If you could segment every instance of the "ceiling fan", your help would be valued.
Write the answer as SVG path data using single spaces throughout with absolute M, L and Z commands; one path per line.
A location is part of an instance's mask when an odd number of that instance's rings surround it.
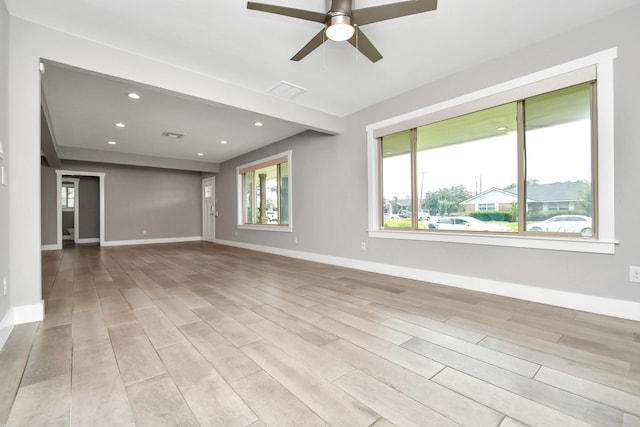
M 328 39 L 335 41 L 347 41 L 373 62 L 382 59 L 382 55 L 360 29 L 360 26 L 385 20 L 431 11 L 437 9 L 437 0 L 412 0 L 360 9 L 352 9 L 353 0 L 331 0 L 331 8 L 327 13 L 323 13 L 248 1 L 247 5 L 248 9 L 271 13 L 322 23 L 325 27 L 317 34 L 298 52 L 290 60 L 299 61 L 321 45 Z

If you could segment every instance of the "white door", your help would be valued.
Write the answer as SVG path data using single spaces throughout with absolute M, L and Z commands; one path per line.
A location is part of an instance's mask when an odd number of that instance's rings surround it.
M 215 177 L 213 177 L 202 180 L 203 216 L 203 241 L 213 242 L 215 237 L 215 218 L 216 214 L 215 207 Z

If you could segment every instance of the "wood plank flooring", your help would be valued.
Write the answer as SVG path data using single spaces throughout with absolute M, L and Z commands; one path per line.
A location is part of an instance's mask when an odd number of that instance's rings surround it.
M 404 279 L 385 276 L 206 243 L 191 243 L 124 247 L 70 246 L 43 254 L 43 294 L 47 305 L 44 322 L 16 326 L 0 355 L 0 425 L 15 426 L 409 426 L 640 426 L 640 323 Z

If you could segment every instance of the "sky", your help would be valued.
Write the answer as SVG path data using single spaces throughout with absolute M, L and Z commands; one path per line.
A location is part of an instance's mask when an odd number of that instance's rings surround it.
M 417 169 L 417 181 L 418 193 L 422 189 L 422 194 L 453 186 L 462 185 L 474 195 L 493 187 L 502 188 L 517 182 L 517 145 L 515 133 L 423 151 L 418 154 Z M 591 182 L 590 120 L 586 120 L 533 130 L 527 131 L 527 179 L 538 179 L 540 184 L 559 182 L 584 180 Z M 409 154 L 384 159 L 384 194 L 389 200 L 395 196 L 401 199 L 408 196 L 410 192 L 410 179 Z

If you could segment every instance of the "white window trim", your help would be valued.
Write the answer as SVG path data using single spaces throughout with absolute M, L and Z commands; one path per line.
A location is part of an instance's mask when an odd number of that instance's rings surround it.
M 292 154 L 292 150 L 264 158 L 245 164 L 236 167 L 237 193 L 237 229 L 264 231 L 289 232 L 293 231 L 293 182 Z M 244 195 L 240 170 L 275 160 L 283 157 L 287 157 L 288 167 L 288 201 L 289 225 L 250 224 L 243 224 L 243 199 Z
M 614 111 L 614 72 L 613 61 L 617 56 L 617 47 L 603 51 L 543 70 L 415 111 L 371 124 L 366 127 L 367 135 L 368 169 L 368 237 L 375 238 L 413 240 L 529 248 L 609 254 L 614 254 L 616 242 L 614 231 Z M 597 81 L 598 128 L 598 174 L 597 178 L 598 192 L 598 238 L 576 238 L 494 235 L 475 235 L 441 232 L 435 233 L 398 230 L 388 230 L 380 228 L 379 205 L 379 185 L 378 178 L 379 164 L 378 137 L 393 130 L 400 130 L 423 117 L 454 107 L 491 97 L 526 86 L 541 83 L 545 80 L 576 72 L 587 67 L 596 67 Z

